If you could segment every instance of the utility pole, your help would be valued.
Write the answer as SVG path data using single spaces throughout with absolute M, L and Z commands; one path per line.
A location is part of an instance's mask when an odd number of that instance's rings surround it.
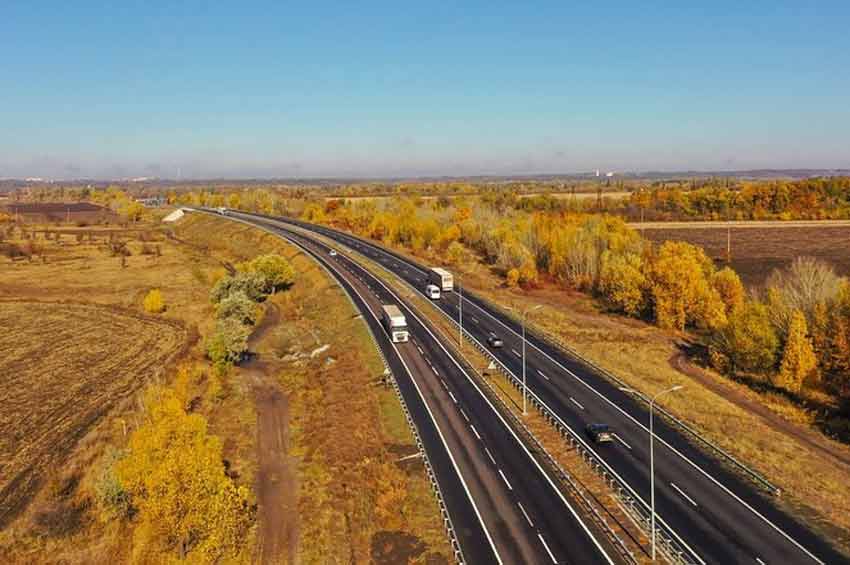
M 731 264 L 731 224 L 727 224 L 727 248 L 726 252 L 727 264 Z

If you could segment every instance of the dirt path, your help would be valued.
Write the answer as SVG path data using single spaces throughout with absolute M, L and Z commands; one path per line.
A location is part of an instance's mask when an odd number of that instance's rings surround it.
M 748 398 L 741 393 L 726 385 L 700 368 L 692 364 L 685 353 L 679 352 L 670 357 L 670 365 L 682 373 L 696 380 L 705 387 L 745 410 L 759 417 L 772 429 L 793 438 L 818 453 L 850 469 L 850 456 L 844 453 L 837 452 L 832 444 L 819 433 L 789 422 L 763 405 Z
M 254 393 L 257 416 L 257 432 L 258 466 L 256 490 L 259 508 L 259 528 L 256 555 L 258 561 L 263 564 L 290 563 L 294 562 L 297 537 L 297 514 L 295 478 L 288 456 L 288 405 L 286 397 L 266 372 L 254 367 L 249 376 Z
M 296 485 L 294 469 L 288 454 L 288 401 L 273 376 L 276 370 L 256 353 L 242 366 L 253 392 L 257 417 L 257 432 L 258 468 L 256 480 L 256 490 L 259 508 L 258 515 L 259 527 L 255 560 L 261 564 L 295 563 L 298 533 Z M 254 330 L 249 339 L 249 349 L 256 351 L 257 345 L 280 320 L 280 310 L 274 303 L 267 303 L 264 317 Z

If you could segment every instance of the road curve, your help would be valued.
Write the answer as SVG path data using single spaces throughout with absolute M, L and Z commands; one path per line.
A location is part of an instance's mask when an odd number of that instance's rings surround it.
M 691 561 L 698 563 L 801 564 L 824 563 L 844 563 L 848 560 L 827 542 L 777 506 L 771 498 L 710 455 L 695 446 L 679 431 L 658 417 L 655 422 L 656 505 L 660 521 L 687 549 Z M 649 442 L 647 409 L 594 370 L 545 341 L 529 333 L 527 353 L 527 380 L 529 389 L 565 423 L 575 430 L 581 430 L 590 422 L 605 422 L 617 431 L 617 440 L 613 445 L 589 446 L 632 490 L 642 505 L 649 502 Z M 489 332 L 494 332 L 504 339 L 504 348 L 490 351 L 506 369 L 519 377 L 521 373 L 521 346 L 520 329 L 514 320 L 493 309 L 472 293 L 463 292 L 464 331 L 483 345 Z M 373 259 L 422 292 L 425 284 L 425 267 L 371 242 L 331 229 L 285 218 L 275 218 L 322 234 Z M 447 292 L 437 304 L 450 317 L 457 319 L 458 295 Z
M 465 559 L 469 563 L 615 563 L 606 537 L 584 521 L 540 464 L 475 383 L 445 348 L 428 322 L 418 318 L 402 299 L 365 269 L 343 254 L 332 257 L 323 243 L 291 230 L 246 216 L 230 216 L 268 229 L 289 240 L 314 258 L 336 279 L 362 313 L 394 375 L 417 428 L 434 471 Z M 396 304 L 405 312 L 412 340 L 402 344 L 391 343 L 378 320 L 381 304 Z

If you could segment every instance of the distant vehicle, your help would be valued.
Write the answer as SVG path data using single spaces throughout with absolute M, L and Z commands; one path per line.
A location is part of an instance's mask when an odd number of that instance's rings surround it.
M 333 249 L 332 248 L 329 252 L 329 255 L 333 257 L 337 256 L 337 251 Z
M 503 347 L 503 341 L 499 336 L 492 332 L 490 332 L 486 340 L 488 345 L 492 348 L 499 348 Z
M 393 342 L 398 343 L 408 341 L 408 334 L 406 320 L 404 315 L 396 305 L 382 305 L 383 312 L 382 319 L 385 329 Z
M 433 284 L 428 284 L 425 289 L 427 297 L 435 300 L 440 298 L 440 288 Z
M 428 282 L 435 285 L 443 292 L 449 292 L 453 290 L 453 274 L 441 268 L 431 268 L 428 273 Z
M 216 210 L 219 214 L 224 215 L 228 215 L 228 209 L 224 207 L 220 207 L 216 208 Z
M 596 423 L 594 424 L 589 424 L 586 428 L 586 432 L 595 443 L 602 443 L 613 441 L 613 433 L 608 425 L 604 424 Z

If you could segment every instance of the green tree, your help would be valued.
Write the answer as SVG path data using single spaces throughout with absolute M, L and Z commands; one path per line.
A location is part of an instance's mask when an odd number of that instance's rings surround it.
M 231 318 L 236 320 L 243 324 L 253 325 L 257 318 L 257 303 L 249 299 L 247 295 L 241 290 L 237 290 L 229 293 L 226 298 L 220 301 L 217 306 L 216 313 L 219 319 Z
M 712 356 L 715 367 L 735 375 L 738 371 L 769 372 L 775 367 L 777 354 L 779 347 L 779 340 L 771 323 L 766 306 L 756 301 L 749 301 L 734 310 L 729 317 L 728 323 L 714 334 L 711 341 L 712 351 L 721 353 L 721 359 Z
M 807 326 L 804 314 L 799 310 L 794 310 L 791 317 L 779 372 L 775 377 L 774 384 L 791 392 L 799 392 L 805 379 L 813 372 L 817 365 L 817 361 L 810 341 L 807 335 Z
M 208 357 L 219 369 L 228 364 L 238 363 L 244 355 L 248 348 L 247 340 L 250 334 L 250 328 L 238 320 L 231 318 L 217 320 L 215 333 L 207 340 L 206 347 Z

